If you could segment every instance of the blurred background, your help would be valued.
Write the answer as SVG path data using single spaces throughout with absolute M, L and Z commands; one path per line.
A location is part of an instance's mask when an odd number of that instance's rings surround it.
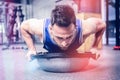
M 120 9 L 119 11 L 120 0 L 0 0 L 0 80 L 120 80 L 120 15 Z M 71 6 L 74 10 L 77 18 L 82 19 L 86 19 L 90 17 L 95 17 L 100 18 L 104 21 L 106 22 L 107 27 L 100 44 L 99 46 L 99 47 L 103 46 L 101 44 L 104 44 L 100 54 L 101 54 L 100 58 L 97 60 L 89 59 L 89 64 L 84 67 L 81 71 L 73 73 L 54 73 L 46 72 L 40 69 L 39 67 L 41 62 L 44 63 L 44 60 L 43 62 L 41 61 L 37 62 L 37 60 L 33 60 L 32 62 L 27 61 L 25 57 L 26 54 L 28 50 L 26 45 L 22 37 L 19 29 L 21 24 L 23 21 L 31 18 L 35 18 L 40 19 L 50 17 L 51 10 L 58 4 L 66 4 Z M 37 36 L 35 36 L 35 42 L 37 43 L 36 48 L 38 52 L 40 51 L 44 51 L 42 46 Z M 84 45 L 86 47 L 82 47 L 83 50 L 89 49 L 89 43 L 90 45 L 92 40 L 90 36 Z M 84 62 L 87 61 L 85 57 L 79 59 Z M 78 68 L 78 64 L 74 66 Z M 61 63 L 57 63 L 60 64 L 61 66 Z M 116 50 L 113 49 L 118 49 Z
M 107 28 L 103 37 L 103 44 L 111 45 L 120 45 L 120 30 L 119 28 L 120 26 L 118 22 L 119 22 L 119 4 L 120 4 L 119 0 L 0 0 L 0 44 L 5 44 L 9 42 L 13 44 L 20 44 L 24 43 L 24 42 L 21 36 L 19 29 L 21 22 L 27 19 L 32 18 L 38 18 L 38 19 L 50 17 L 51 10 L 53 9 L 55 5 L 60 4 L 67 4 L 71 6 L 75 11 L 77 18 L 86 19 L 90 17 L 99 17 L 106 21 L 107 27 Z M 38 38 L 36 36 L 36 42 L 39 42 Z

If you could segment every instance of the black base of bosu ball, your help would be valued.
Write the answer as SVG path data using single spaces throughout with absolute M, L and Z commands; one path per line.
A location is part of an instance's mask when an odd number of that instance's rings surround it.
M 45 52 L 41 52 L 36 55 L 32 55 L 31 58 L 33 59 L 37 59 L 38 63 L 40 66 L 42 70 L 52 72 L 58 72 L 56 73 L 64 72 L 62 73 L 67 72 L 72 72 L 79 71 L 85 68 L 89 63 L 89 59 L 92 58 L 96 60 L 100 57 L 100 55 L 98 56 L 94 55 L 96 54 L 86 53 L 81 53 L 83 54 L 75 53 L 71 54 L 59 53 L 53 53 Z

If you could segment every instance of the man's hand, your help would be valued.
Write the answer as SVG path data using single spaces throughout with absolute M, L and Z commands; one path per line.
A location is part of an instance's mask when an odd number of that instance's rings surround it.
M 26 59 L 27 57 L 28 61 L 32 61 L 31 57 L 32 55 L 36 55 L 37 54 L 36 51 L 28 51 L 27 55 L 26 53 Z
M 100 57 L 100 51 L 96 48 L 91 48 L 90 51 L 92 54 L 96 54 L 96 59 Z

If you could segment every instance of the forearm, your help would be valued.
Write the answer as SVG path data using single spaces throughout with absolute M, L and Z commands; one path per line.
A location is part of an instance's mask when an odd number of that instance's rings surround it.
M 95 39 L 93 45 L 93 47 L 98 48 L 99 44 L 102 40 L 102 37 L 105 30 L 105 28 L 102 29 L 96 33 L 95 34 Z
M 33 39 L 30 37 L 25 37 L 24 39 L 27 45 L 29 51 L 36 51 L 36 49 L 34 45 Z
M 24 40 L 27 45 L 28 49 L 31 51 L 36 51 L 36 48 L 35 48 L 33 40 L 30 33 L 29 34 L 26 30 L 22 29 L 21 28 L 21 33 Z

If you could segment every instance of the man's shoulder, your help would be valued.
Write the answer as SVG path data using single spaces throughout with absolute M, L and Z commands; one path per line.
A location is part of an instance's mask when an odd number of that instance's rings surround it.
M 89 22 L 94 21 L 92 22 L 96 21 L 99 22 L 97 21 L 102 21 L 102 19 L 100 18 L 95 17 L 92 17 L 88 18 L 84 21 L 91 21 Z
M 29 18 L 31 19 L 27 19 L 22 22 L 22 24 L 26 24 L 27 22 L 27 24 L 32 23 L 39 21 L 38 19 L 34 18 Z

